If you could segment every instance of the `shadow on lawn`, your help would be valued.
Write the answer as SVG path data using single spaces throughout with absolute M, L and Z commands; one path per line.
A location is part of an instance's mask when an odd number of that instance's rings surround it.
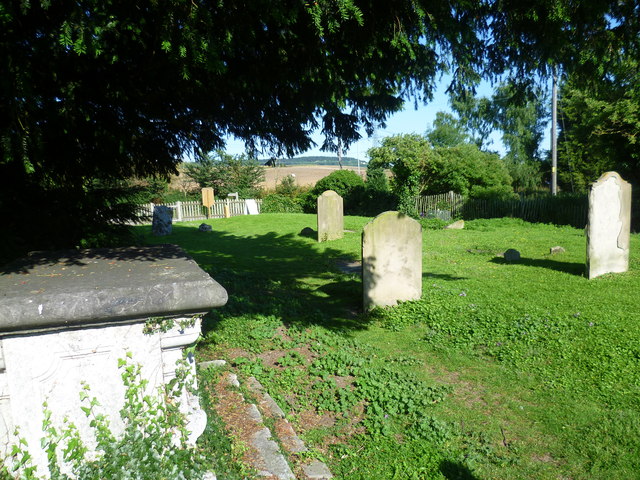
M 515 264 L 528 266 L 548 269 L 579 276 L 584 276 L 585 268 L 585 263 L 565 262 L 556 260 L 544 259 L 521 258 L 521 259 L 513 262 L 509 262 L 500 257 L 496 257 L 490 260 L 490 262 L 498 264 Z
M 359 278 L 340 272 L 336 264 L 337 259 L 345 259 L 345 252 L 330 247 L 318 252 L 315 240 L 301 237 L 295 234 L 280 235 L 274 232 L 248 237 L 235 235 L 225 232 L 200 232 L 192 227 L 174 226 L 172 236 L 151 240 L 177 243 L 187 251 L 199 265 L 226 289 L 229 295 L 229 301 L 226 306 L 212 312 L 207 318 L 214 319 L 226 315 L 238 315 L 254 313 L 279 316 L 287 326 L 296 325 L 321 324 L 329 328 L 349 330 L 366 328 L 371 319 L 365 315 L 360 315 L 362 308 L 361 282 Z M 205 322 L 205 329 L 215 329 L 215 321 Z
M 440 464 L 440 470 L 444 477 L 449 480 L 479 480 L 468 468 L 460 464 L 449 461 L 445 461 Z

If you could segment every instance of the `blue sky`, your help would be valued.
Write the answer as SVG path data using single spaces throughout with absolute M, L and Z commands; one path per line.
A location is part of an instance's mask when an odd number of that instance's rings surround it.
M 372 137 L 367 137 L 366 133 L 361 132 L 363 138 L 351 146 L 349 150 L 343 152 L 343 156 L 348 156 L 358 158 L 364 161 L 368 160 L 366 153 L 369 148 L 379 145 L 382 139 L 389 136 L 414 133 L 423 134 L 432 124 L 438 111 L 452 112 L 445 92 L 448 84 L 448 77 L 443 77 L 439 84 L 432 101 L 426 105 L 418 105 L 417 111 L 412 101 L 406 102 L 404 110 L 395 114 L 388 118 L 386 128 L 377 130 Z M 227 144 L 226 152 L 234 155 L 244 153 L 244 143 L 230 138 Z M 491 137 L 492 141 L 490 148 L 502 155 L 506 152 L 502 143 L 499 132 L 494 132 Z M 300 154 L 298 156 L 318 155 L 336 157 L 329 152 L 323 152 L 317 147 Z M 478 96 L 489 96 L 493 93 L 489 83 L 482 83 L 478 90 Z M 322 142 L 322 136 L 318 133 L 313 136 L 314 141 L 320 146 Z M 549 133 L 547 132 L 541 148 L 548 148 L 549 140 Z

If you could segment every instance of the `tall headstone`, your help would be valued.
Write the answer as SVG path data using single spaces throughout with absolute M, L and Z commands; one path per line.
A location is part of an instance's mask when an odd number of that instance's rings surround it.
M 587 260 L 586 265 L 587 275 L 589 279 L 608 273 L 618 273 L 627 271 L 629 262 L 630 226 L 631 204 L 631 185 L 622 179 L 617 172 L 605 172 L 591 187 L 589 198 L 589 213 L 587 231 Z
M 388 211 L 379 215 L 372 221 L 365 225 L 362 236 L 362 261 L 363 303 L 365 311 L 378 306 L 389 306 L 396 305 L 398 301 L 417 300 L 422 296 L 422 228 L 419 222 L 404 214 L 394 211 Z
M 342 238 L 344 231 L 343 208 L 343 198 L 337 193 L 331 190 L 327 190 L 318 197 L 317 202 L 318 241 L 322 242 L 334 240 Z
M 173 213 L 171 207 L 156 205 L 154 207 L 152 225 L 152 234 L 156 236 L 161 236 L 170 235 L 172 232 L 172 219 Z

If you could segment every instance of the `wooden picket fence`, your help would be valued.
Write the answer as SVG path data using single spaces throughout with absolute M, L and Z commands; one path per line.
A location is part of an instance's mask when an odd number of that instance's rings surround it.
M 182 221 L 203 220 L 209 218 L 224 218 L 225 214 L 224 207 L 228 205 L 230 216 L 246 215 L 246 200 L 226 200 L 217 201 L 211 208 L 210 216 L 205 208 L 200 201 L 177 202 L 169 204 L 155 204 L 151 203 L 139 205 L 138 216 L 142 223 L 151 222 L 154 206 L 159 205 L 163 205 L 172 209 L 173 213 L 173 221 Z M 255 200 L 259 212 L 262 200 Z
M 511 199 L 474 199 L 452 192 L 443 194 L 417 197 L 415 202 L 418 213 L 423 217 L 430 218 L 437 218 L 448 221 L 457 218 L 468 220 L 482 218 L 498 218 L 507 217 L 520 218 L 530 222 L 551 223 L 561 225 L 571 225 L 578 228 L 584 228 L 587 222 L 588 212 L 588 198 L 586 194 L 564 194 L 556 196 L 546 195 L 522 196 Z

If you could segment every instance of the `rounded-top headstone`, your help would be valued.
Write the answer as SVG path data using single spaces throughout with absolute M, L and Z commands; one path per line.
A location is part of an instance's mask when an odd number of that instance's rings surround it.
M 343 206 L 343 199 L 339 194 L 332 190 L 327 190 L 320 195 L 317 200 L 318 241 L 321 242 L 334 240 L 342 238 L 344 233 Z
M 622 179 L 617 172 L 605 172 L 591 187 L 589 195 L 589 209 L 587 233 L 587 275 L 589 279 L 608 273 L 618 273 L 628 271 L 629 262 L 631 199 L 631 185 Z
M 365 310 L 369 310 L 377 306 L 389 306 L 396 305 L 399 301 L 416 300 L 421 298 L 422 292 L 422 228 L 419 222 L 408 216 L 396 211 L 389 211 L 379 215 L 364 227 L 362 238 L 363 305 Z

